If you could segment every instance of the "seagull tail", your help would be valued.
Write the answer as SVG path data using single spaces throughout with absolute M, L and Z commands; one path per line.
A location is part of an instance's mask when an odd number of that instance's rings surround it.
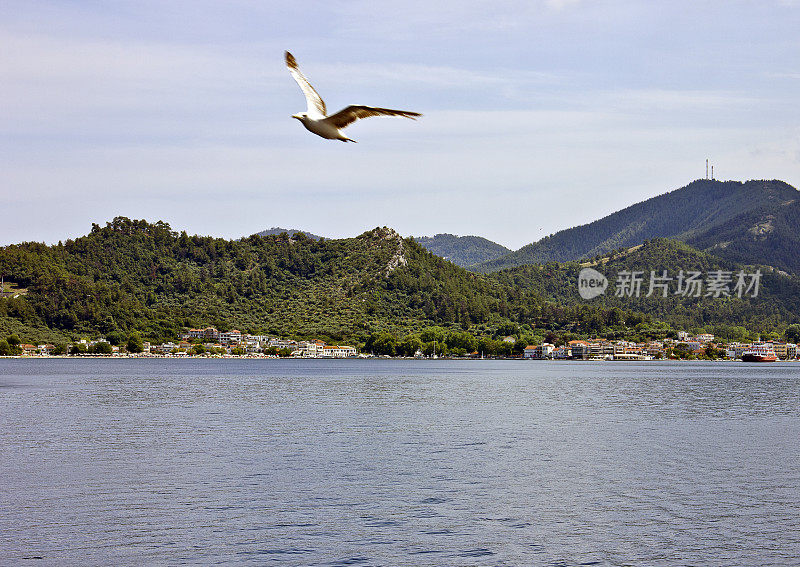
M 354 140 L 346 137 L 342 138 L 338 138 L 341 139 L 339 140 L 346 143 L 347 142 L 357 143 L 358 142 Z

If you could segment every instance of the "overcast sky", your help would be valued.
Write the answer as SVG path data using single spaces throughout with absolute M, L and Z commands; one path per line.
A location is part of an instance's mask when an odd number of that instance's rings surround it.
M 0 9 L 0 244 L 31 240 L 51 242 L 84 234 L 118 215 L 169 222 L 175 230 L 234 238 L 275 226 L 303 229 L 329 237 L 353 236 L 376 226 L 391 226 L 404 235 L 476 234 L 516 248 L 563 228 L 584 223 L 705 176 L 705 158 L 711 158 L 718 179 L 779 179 L 800 187 L 800 2 L 784 0 L 631 2 L 578 0 L 349 2 L 151 1 L 2 1 Z M 358 145 L 325 140 L 307 132 L 289 115 L 305 110 L 305 100 L 284 66 L 283 51 L 289 49 L 332 111 L 356 103 L 422 112 L 423 119 L 374 118 L 354 123 L 346 132 Z

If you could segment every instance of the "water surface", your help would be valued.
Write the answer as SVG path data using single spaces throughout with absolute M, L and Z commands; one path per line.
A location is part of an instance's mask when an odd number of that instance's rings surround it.
M 74 360 L 6 360 L 0 360 L 0 560 L 4 564 L 88 564 L 427 565 L 445 566 L 552 565 L 799 565 L 800 558 L 800 365 L 795 364 L 478 361 Z

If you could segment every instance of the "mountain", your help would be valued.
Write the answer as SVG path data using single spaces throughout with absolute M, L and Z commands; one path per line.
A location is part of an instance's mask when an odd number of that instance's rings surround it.
M 444 233 L 429 237 L 411 237 L 419 244 L 434 254 L 450 261 L 460 266 L 465 267 L 495 259 L 511 252 L 508 248 L 484 238 L 475 236 L 458 236 L 451 234 Z
M 703 244 L 703 248 L 709 249 L 719 243 L 712 238 L 713 230 L 726 226 L 728 234 L 743 223 L 749 222 L 749 215 L 757 212 L 762 215 L 789 202 L 798 200 L 798 190 L 781 181 L 724 182 L 704 179 L 695 181 L 684 187 L 633 205 L 591 223 L 562 231 L 526 246 L 514 252 L 471 268 L 479 272 L 490 272 L 521 265 L 554 261 L 570 261 L 604 254 L 615 249 L 637 245 L 648 239 L 657 238 L 673 238 Z M 763 247 L 755 247 L 756 255 L 740 255 L 738 260 L 753 263 L 764 263 Z M 747 223 L 747 230 L 754 225 Z
M 686 242 L 697 248 L 706 250 L 716 255 L 736 262 L 751 263 L 757 261 L 774 266 L 788 272 L 800 274 L 800 199 L 791 199 L 778 204 L 769 205 L 747 212 L 694 236 L 686 238 Z
M 598 333 L 605 327 L 605 334 L 624 331 L 623 312 L 644 314 L 679 328 L 711 328 L 717 335 L 725 337 L 730 327 L 745 327 L 749 329 L 781 327 L 783 322 L 800 322 L 800 277 L 783 273 L 768 266 L 750 266 L 730 261 L 696 249 L 680 241 L 668 239 L 652 239 L 638 246 L 620 250 L 590 262 L 547 263 L 521 266 L 487 275 L 503 286 L 523 295 L 540 297 L 546 305 L 600 307 L 596 314 L 607 319 L 586 318 L 576 330 L 585 333 Z M 591 267 L 608 277 L 609 286 L 603 295 L 590 300 L 583 300 L 577 292 L 578 273 L 584 267 Z M 680 270 L 701 272 L 703 284 L 701 297 L 685 297 L 676 293 Z M 638 272 L 643 275 L 640 296 L 616 296 L 617 276 L 624 272 Z M 706 296 L 708 280 L 718 270 L 731 277 L 728 287 L 729 297 Z M 735 290 L 738 272 L 743 271 L 747 285 L 757 269 L 761 271 L 759 290 L 755 298 L 752 291 L 739 298 Z M 647 298 L 652 270 L 658 279 L 667 271 L 668 297 L 662 297 L 660 288 L 654 286 L 654 294 Z M 550 321 L 545 317 L 538 325 L 547 327 Z
M 297 233 L 302 233 L 309 238 L 314 240 L 318 240 L 323 237 L 314 234 L 309 232 L 296 229 L 288 229 L 277 227 L 272 227 L 272 228 L 256 233 L 257 235 L 262 236 L 269 236 L 278 235 L 284 233 L 288 234 L 290 237 L 295 235 Z
M 138 330 L 146 338 L 159 341 L 175 338 L 181 328 L 211 324 L 221 329 L 235 328 L 285 336 L 356 339 L 384 329 L 416 329 L 433 323 L 467 325 L 510 316 L 512 310 L 504 304 L 504 291 L 495 283 L 429 253 L 411 239 L 404 239 L 391 229 L 378 228 L 354 238 L 316 241 L 299 234 L 255 235 L 237 241 L 174 232 L 169 225 L 119 217 L 102 227 L 93 224 L 91 234 L 51 246 L 38 243 L 23 243 L 0 248 L 0 271 L 8 282 L 28 292 L 24 296 L 0 299 L 0 331 L 45 337 L 42 330 L 55 330 L 69 337 Z
M 0 333 L 15 333 L 28 342 L 138 331 L 146 341 L 173 340 L 184 328 L 212 325 L 222 330 L 237 328 L 244 332 L 367 344 L 374 348 L 376 334 L 389 341 L 417 332 L 422 337 L 430 326 L 443 326 L 449 334 L 467 333 L 495 341 L 498 335 L 518 334 L 520 344 L 549 332 L 587 334 L 613 332 L 625 337 L 662 337 L 672 329 L 732 325 L 763 333 L 778 331 L 798 321 L 800 290 L 797 277 L 765 272 L 764 293 L 757 298 L 668 298 L 661 302 L 607 296 L 588 302 L 578 297 L 576 277 L 581 265 L 574 262 L 526 266 L 487 275 L 470 272 L 431 253 L 411 238 L 401 238 L 392 228 L 376 228 L 354 238 L 315 241 L 302 234 L 254 235 L 237 241 L 174 232 L 168 224 L 118 217 L 104 226 L 94 225 L 88 235 L 49 246 L 35 241 L 0 247 L 0 271 L 8 285 L 21 292 L 0 299 Z M 738 266 L 674 241 L 658 240 L 608 258 L 602 267 L 642 266 L 641 270 L 701 267 L 735 270 Z

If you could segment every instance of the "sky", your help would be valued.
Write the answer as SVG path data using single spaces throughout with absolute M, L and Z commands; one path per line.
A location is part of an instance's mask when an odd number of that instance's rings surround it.
M 270 2 L 193 0 L 81 1 L 3 0 L 0 13 L 0 244 L 28 241 L 56 242 L 82 235 L 118 216 L 167 222 L 176 230 L 236 239 L 271 227 L 299 228 L 331 238 L 354 236 L 377 226 L 390 226 L 405 236 L 443 233 L 483 236 L 514 249 L 562 229 L 582 224 L 705 176 L 706 158 L 720 180 L 779 179 L 800 188 L 800 0 L 725 1 L 523 0 Z M 382 117 L 358 121 L 345 131 L 357 144 L 325 140 L 306 131 L 291 115 L 305 110 L 305 100 L 284 66 L 283 51 L 291 51 L 332 112 L 354 103 L 423 112 L 419 121 Z

